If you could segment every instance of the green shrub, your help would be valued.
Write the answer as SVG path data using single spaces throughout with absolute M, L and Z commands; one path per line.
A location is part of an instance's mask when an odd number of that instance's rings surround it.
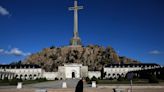
M 158 79 L 153 75 L 150 75 L 149 78 L 149 83 L 159 83 Z
M 17 85 L 18 81 L 16 78 L 13 78 L 13 79 L 9 81 L 9 85 Z
M 47 79 L 45 78 L 36 78 L 36 81 L 41 82 L 47 81 Z
M 91 81 L 96 81 L 97 84 L 98 80 L 94 75 L 91 79 Z
M 133 78 L 134 81 L 138 81 L 139 79 L 139 77 L 135 76 Z
M 5 83 L 9 82 L 8 77 L 6 77 L 1 81 Z
M 40 79 L 38 78 L 35 79 L 36 81 Z
M 91 79 L 88 77 L 85 78 L 85 79 L 88 84 L 92 83 L 91 82 Z
M 107 79 L 109 80 L 115 80 L 111 77 L 109 78 Z
M 119 76 L 117 80 L 118 81 L 123 81 L 124 79 L 124 77 Z
M 20 78 L 21 79 L 17 79 L 18 82 L 22 82 L 24 81 Z

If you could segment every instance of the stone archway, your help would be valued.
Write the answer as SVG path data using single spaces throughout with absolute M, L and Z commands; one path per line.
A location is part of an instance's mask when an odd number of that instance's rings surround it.
M 72 78 L 75 78 L 75 72 L 72 72 Z
M 77 78 L 78 74 L 76 70 L 73 69 L 71 72 L 71 77 L 72 79 Z

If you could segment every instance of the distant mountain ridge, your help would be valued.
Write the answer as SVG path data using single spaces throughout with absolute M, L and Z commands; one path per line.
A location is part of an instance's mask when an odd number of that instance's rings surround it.
M 107 65 L 108 64 L 137 64 L 141 62 L 135 60 L 124 57 L 122 57 L 118 56 L 118 55 L 112 47 L 106 47 L 106 48 L 101 46 L 95 45 L 89 45 L 85 47 L 77 46 L 79 47 L 73 47 L 69 46 L 61 47 L 60 48 L 54 47 L 46 48 L 41 51 L 31 55 L 27 58 L 25 59 L 23 63 L 26 64 L 36 64 L 40 66 L 47 71 L 52 72 L 52 71 L 56 71 L 58 70 L 58 66 L 60 66 L 66 63 L 78 63 L 82 64 L 89 67 L 87 68 L 91 71 L 101 70 L 103 66 Z

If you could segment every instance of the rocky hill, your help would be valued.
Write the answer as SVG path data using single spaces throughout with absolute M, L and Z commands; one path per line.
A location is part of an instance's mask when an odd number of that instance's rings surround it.
M 84 65 L 88 66 L 89 70 L 101 70 L 102 67 L 108 64 L 117 63 L 134 63 L 139 63 L 138 61 L 130 59 L 125 57 L 121 57 L 116 53 L 112 47 L 109 47 L 105 48 L 100 46 L 94 45 L 89 45 L 85 47 L 70 47 L 72 46 L 64 47 L 59 47 L 61 48 L 54 47 L 46 48 L 39 52 L 35 54 L 30 55 L 23 63 L 30 64 L 35 64 L 39 65 L 44 69 L 47 71 L 57 71 L 58 67 L 58 66 L 62 65 L 66 63 L 80 63 Z

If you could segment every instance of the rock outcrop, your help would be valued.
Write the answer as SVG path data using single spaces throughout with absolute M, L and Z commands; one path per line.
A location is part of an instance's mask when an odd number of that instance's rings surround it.
M 126 58 L 127 57 L 121 57 L 116 53 L 112 47 L 107 47 L 107 48 L 95 45 L 89 45 L 85 47 L 62 47 L 58 48 L 54 47 L 46 48 L 39 52 L 35 54 L 30 55 L 29 57 L 25 59 L 23 63 L 30 64 L 35 64 L 39 65 L 44 69 L 47 71 L 57 71 L 58 67 L 58 66 L 62 65 L 66 63 L 80 63 L 84 65 L 88 66 L 89 70 L 101 70 L 102 67 L 108 64 L 119 63 L 119 64 L 126 63 L 139 63 L 138 61 Z

